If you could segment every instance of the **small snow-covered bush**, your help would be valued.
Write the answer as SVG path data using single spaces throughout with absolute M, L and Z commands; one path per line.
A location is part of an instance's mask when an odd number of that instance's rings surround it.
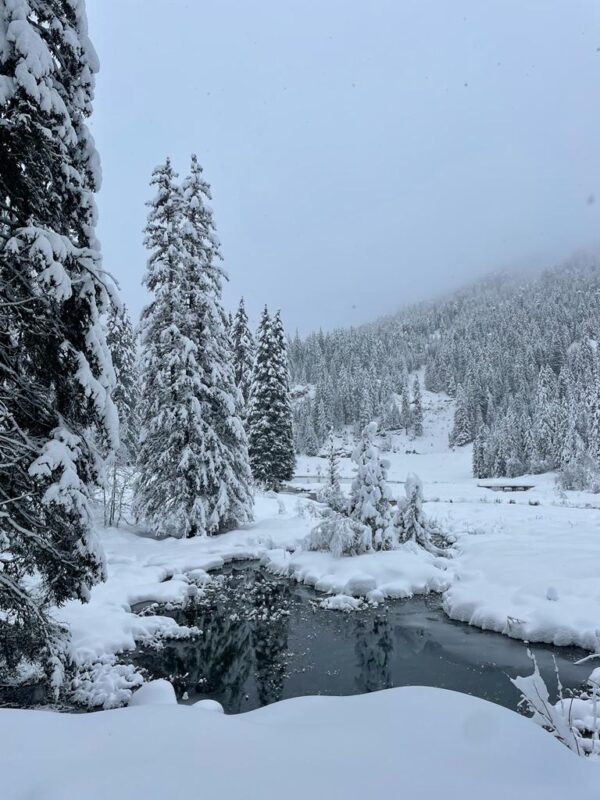
M 423 511 L 423 496 L 422 483 L 419 477 L 412 472 L 406 477 L 405 488 L 406 497 L 399 502 L 394 518 L 393 523 L 397 536 L 400 542 L 414 541 L 423 548 L 436 555 L 442 554 L 443 550 L 434 543 L 432 535 L 437 532 L 432 522 L 427 519 Z
M 371 550 L 371 542 L 372 536 L 370 528 L 358 521 L 328 509 L 322 512 L 321 521 L 312 530 L 304 540 L 303 549 L 311 551 L 329 551 L 336 557 L 357 555 Z
M 80 665 L 71 684 L 71 692 L 70 697 L 73 702 L 84 707 L 109 709 L 128 704 L 134 690 L 139 688 L 144 681 L 137 668 L 130 664 L 118 664 L 114 656 L 107 656 L 97 661 Z

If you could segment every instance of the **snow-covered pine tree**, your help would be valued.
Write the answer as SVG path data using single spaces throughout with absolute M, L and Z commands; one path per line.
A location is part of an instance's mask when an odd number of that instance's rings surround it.
M 591 394 L 589 405 L 589 441 L 588 450 L 592 460 L 597 470 L 600 470 L 600 380 L 595 380 L 595 389 Z
M 224 273 L 217 261 L 220 257 L 209 200 L 211 194 L 196 158 L 192 158 L 191 172 L 181 190 L 175 182 L 175 174 L 169 161 L 154 171 L 152 181 L 158 192 L 150 205 L 145 244 L 150 251 L 146 283 L 155 298 L 142 314 L 142 441 L 138 457 L 139 473 L 136 501 L 139 514 L 159 533 L 186 537 L 216 533 L 247 522 L 251 517 L 250 476 L 246 440 L 240 417 L 241 395 L 236 387 L 221 294 Z
M 359 436 L 366 426 L 373 420 L 374 412 L 371 395 L 367 384 L 363 382 L 359 398 L 358 434 Z
M 421 480 L 415 473 L 409 473 L 405 482 L 405 491 L 406 497 L 398 503 L 393 523 L 396 534 L 401 543 L 412 541 L 434 554 L 439 554 L 443 552 L 432 540 L 433 529 L 423 512 L 423 493 Z
M 393 547 L 393 533 L 390 508 L 390 493 L 387 481 L 387 461 L 381 458 L 375 439 L 377 428 L 376 422 L 370 422 L 363 430 L 361 438 L 352 455 L 352 459 L 356 465 L 356 472 L 351 487 L 348 509 L 349 515 L 371 529 L 373 547 L 379 550 Z
M 204 424 L 203 453 L 196 468 L 196 482 L 204 503 L 207 533 L 212 534 L 248 523 L 252 519 L 253 499 L 247 437 L 242 422 L 244 399 L 236 383 L 226 316 L 222 303 L 222 284 L 228 277 L 219 263 L 221 258 L 210 201 L 210 186 L 204 179 L 197 157 L 192 155 L 190 172 L 183 185 L 183 242 L 185 250 L 185 276 L 190 320 L 194 323 L 197 340 L 197 363 L 199 367 L 200 415 Z
M 406 436 L 408 434 L 412 424 L 412 411 L 411 409 L 407 385 L 403 384 L 401 391 L 401 402 L 400 417 L 401 425 L 404 429 Z
M 346 500 L 342 492 L 339 477 L 339 451 L 332 430 L 330 430 L 326 448 L 327 468 L 325 485 L 321 491 L 319 499 L 323 502 L 327 503 L 334 511 L 341 512 L 346 509 Z
M 563 424 L 562 409 L 558 395 L 558 382 L 555 374 L 548 364 L 541 368 L 538 377 L 533 413 L 533 442 L 532 467 L 534 471 L 540 472 L 555 468 L 559 464 L 561 445 L 561 429 Z
M 268 489 L 276 489 L 283 481 L 290 480 L 294 475 L 295 459 L 293 441 L 292 412 L 289 385 L 286 342 L 279 312 L 271 319 L 265 306 L 257 334 L 256 352 L 247 422 L 249 434 L 249 447 L 252 470 L 255 481 Z
M 463 387 L 458 387 L 456 398 L 456 403 L 454 417 L 454 425 L 450 435 L 450 446 L 462 446 L 469 443 L 473 440 L 473 435 L 471 422 L 466 395 Z
M 384 409 L 382 423 L 386 430 L 391 431 L 399 430 L 401 427 L 401 421 L 400 414 L 396 400 L 395 395 L 392 394 L 387 404 Z
M 480 479 L 488 476 L 486 468 L 486 452 L 487 440 L 489 433 L 486 426 L 482 425 L 477 432 L 473 445 L 472 458 L 472 468 L 473 476 Z
M 242 393 L 244 404 L 248 402 L 252 378 L 252 372 L 254 360 L 254 341 L 248 325 L 248 319 L 243 298 L 241 298 L 231 328 L 231 336 L 236 384 Z
M 93 196 L 99 185 L 98 157 L 85 121 L 91 114 L 97 58 L 89 39 L 84 0 L 56 3 L 45 0 L 23 0 L 0 4 L 0 69 L 3 79 L 0 95 L 0 354 L 0 561 L 0 679 L 16 680 L 22 668 L 41 667 L 56 693 L 64 677 L 66 631 L 51 619 L 48 608 L 72 598 L 87 599 L 90 587 L 103 576 L 103 557 L 91 528 L 88 500 L 90 486 L 98 480 L 102 465 L 93 441 L 106 440 L 112 448 L 118 445 L 118 422 L 110 394 L 114 376 L 101 319 L 115 290 L 102 267 L 95 232 L 96 210 Z
M 118 449 L 114 451 L 106 461 L 104 498 L 105 526 L 118 525 L 123 512 L 124 495 L 130 482 L 131 477 L 129 467 L 136 462 L 140 431 L 139 408 L 139 379 L 136 346 L 136 339 L 126 307 L 113 305 L 108 314 L 107 327 L 107 341 L 115 373 L 115 387 L 113 391 L 113 399 L 119 419 L 120 444 Z
M 417 438 L 423 435 L 423 415 L 421 389 L 418 375 L 416 375 L 413 384 L 413 395 L 411 420 L 414 434 Z
M 178 384 L 180 375 L 186 377 L 188 356 L 196 378 L 195 348 L 188 346 L 186 331 L 182 331 L 184 304 L 183 289 L 182 194 L 171 162 L 168 158 L 164 165 L 157 166 L 152 173 L 151 184 L 157 192 L 148 205 L 150 209 L 145 232 L 145 246 L 150 251 L 144 283 L 154 296 L 152 302 L 143 309 L 140 329 L 142 398 L 140 408 L 141 430 L 135 503 L 137 515 L 150 522 L 158 533 L 183 535 L 202 530 L 205 524 L 203 504 L 194 505 L 194 486 L 188 486 L 178 467 L 182 453 L 180 421 L 191 398 L 189 386 L 185 398 Z M 193 418 L 188 423 L 192 428 L 197 420 Z

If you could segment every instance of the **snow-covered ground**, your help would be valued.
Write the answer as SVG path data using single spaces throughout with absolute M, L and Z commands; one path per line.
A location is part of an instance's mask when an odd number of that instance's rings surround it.
M 440 689 L 410 687 L 348 697 L 304 697 L 278 703 L 244 714 L 225 716 L 207 706 L 144 705 L 87 715 L 58 714 L 41 711 L 0 710 L 0 772 L 5 800 L 106 800 L 156 800 L 188 798 L 249 798 L 299 800 L 310 798 L 342 799 L 408 797 L 420 800 L 439 798 L 467 800 L 523 798 L 530 800 L 562 800 L 566 797 L 597 797 L 600 775 L 598 763 L 578 757 L 537 726 L 513 712 L 479 699 Z M 153 701 L 169 700 L 159 694 Z

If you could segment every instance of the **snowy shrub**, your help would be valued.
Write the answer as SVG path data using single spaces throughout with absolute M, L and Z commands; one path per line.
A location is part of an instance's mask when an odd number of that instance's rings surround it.
M 423 493 L 421 479 L 412 472 L 407 477 L 405 483 L 406 497 L 398 503 L 397 510 L 393 520 L 393 524 L 398 538 L 400 542 L 413 541 L 430 552 L 437 555 L 444 551 L 433 542 L 432 535 L 437 532 L 433 524 L 425 516 L 423 512 Z
M 299 499 L 295 505 L 295 512 L 298 517 L 303 518 L 320 518 L 322 512 L 314 502 L 306 499 Z
M 139 688 L 144 682 L 142 676 L 132 664 L 117 664 L 114 656 L 108 656 L 98 661 L 81 665 L 72 681 L 70 698 L 74 703 L 89 708 L 100 708 L 108 709 L 128 704 L 134 690 Z
M 600 492 L 600 476 L 593 462 L 589 456 L 586 455 L 577 460 L 573 460 L 564 466 L 557 478 L 557 483 L 560 489 L 565 490 L 590 490 L 594 492 Z
M 588 680 L 588 690 L 584 691 L 577 697 L 564 698 L 563 692 L 558 670 L 555 664 L 558 693 L 559 700 L 554 704 L 551 703 L 547 686 L 540 672 L 534 655 L 528 650 L 528 654 L 534 665 L 534 672 L 528 676 L 511 679 L 512 684 L 521 692 L 521 703 L 531 714 L 532 720 L 556 737 L 560 742 L 579 755 L 600 755 L 600 668 L 595 669 Z
M 336 558 L 361 554 L 371 550 L 371 531 L 367 526 L 356 520 L 338 513 L 327 508 L 322 514 L 321 522 L 313 528 L 308 536 L 303 540 L 303 549 L 311 551 L 327 551 L 332 553 Z

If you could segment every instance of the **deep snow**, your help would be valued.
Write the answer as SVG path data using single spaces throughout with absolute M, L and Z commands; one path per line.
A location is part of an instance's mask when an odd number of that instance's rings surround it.
M 596 797 L 600 775 L 598 763 L 578 757 L 524 717 L 485 701 L 445 690 L 413 687 L 347 697 L 304 697 L 285 701 L 245 714 L 229 716 L 215 712 L 215 707 L 175 705 L 166 687 L 158 688 L 137 706 L 87 715 L 74 715 L 40 711 L 0 710 L 0 769 L 3 798 L 46 800 L 182 800 L 186 798 L 246 798 L 301 800 L 308 798 L 354 799 L 408 797 L 417 800 L 440 798 L 467 800 L 523 798 L 530 800 L 562 800 L 567 796 Z

